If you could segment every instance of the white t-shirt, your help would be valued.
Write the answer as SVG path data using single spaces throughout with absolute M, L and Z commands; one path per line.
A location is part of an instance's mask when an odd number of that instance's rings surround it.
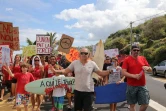
M 81 60 L 76 60 L 72 62 L 68 67 L 71 71 L 74 71 L 75 75 L 75 90 L 81 91 L 84 92 L 94 92 L 94 83 L 92 77 L 92 73 L 99 70 L 99 68 L 95 62 L 90 60 L 84 65 L 79 61 Z
M 51 96 L 56 97 L 61 97 L 66 95 L 66 91 L 65 88 L 57 88 L 53 90 L 53 95 Z M 58 76 L 52 76 L 55 77 L 66 77 L 64 75 L 60 75 Z
M 121 72 L 122 68 L 118 66 L 115 68 L 111 66 L 109 66 L 108 65 L 107 70 L 113 70 L 113 73 L 109 74 L 108 84 L 115 83 L 121 80 Z

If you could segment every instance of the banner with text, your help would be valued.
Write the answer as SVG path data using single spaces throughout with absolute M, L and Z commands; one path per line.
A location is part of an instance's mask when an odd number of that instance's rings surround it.
M 108 56 L 110 57 L 114 57 L 118 55 L 119 55 L 119 51 L 118 48 L 113 49 L 105 50 L 104 49 L 104 53 Z
M 7 63 L 8 66 L 10 63 L 10 48 L 4 47 L 0 47 L 0 69 L 1 69 L 3 64 Z
M 13 50 L 16 51 L 20 50 L 19 36 L 19 28 L 17 27 L 13 27 Z
M 40 54 L 50 54 L 51 53 L 50 44 L 50 36 L 46 35 L 36 35 L 36 50 L 37 52 L 35 53 Z
M 74 38 L 67 35 L 63 34 L 60 40 L 59 46 L 58 47 L 58 51 L 63 52 L 67 54 L 70 52 L 70 49 L 73 43 L 74 39 Z
M 8 22 L 1 22 L 0 20 L 0 44 L 9 45 L 10 48 L 13 49 L 13 24 Z

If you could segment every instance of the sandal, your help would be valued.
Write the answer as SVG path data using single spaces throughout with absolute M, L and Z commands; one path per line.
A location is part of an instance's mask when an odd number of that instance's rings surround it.
M 13 105 L 12 109 L 16 109 L 16 105 Z

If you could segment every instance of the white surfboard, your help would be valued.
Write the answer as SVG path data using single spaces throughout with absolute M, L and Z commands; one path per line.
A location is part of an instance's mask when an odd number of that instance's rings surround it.
M 41 79 L 31 82 L 27 84 L 26 83 L 25 89 L 28 93 L 29 92 L 36 94 L 46 94 L 46 89 L 51 88 L 57 88 L 55 87 L 61 84 L 66 85 L 67 85 L 67 87 L 71 89 L 72 92 L 74 90 L 75 78 L 73 77 L 53 77 L 51 78 L 47 78 Z
M 100 69 L 101 71 L 103 68 L 103 66 L 105 58 L 104 49 L 104 45 L 101 39 L 97 45 L 96 50 L 96 51 L 94 55 L 93 60 L 98 66 Z M 99 77 L 95 72 L 94 74 L 93 72 L 92 77 L 98 80 L 98 76 Z

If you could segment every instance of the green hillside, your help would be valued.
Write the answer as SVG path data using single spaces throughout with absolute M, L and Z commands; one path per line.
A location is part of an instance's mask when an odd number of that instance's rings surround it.
M 133 28 L 132 32 L 133 32 L 132 42 L 137 42 L 137 40 L 140 44 L 141 50 L 141 55 L 144 55 L 150 63 L 152 65 L 154 65 L 158 63 L 163 60 L 166 60 L 166 15 L 158 17 L 157 17 L 147 21 L 144 23 L 138 26 Z M 129 54 L 130 46 L 130 28 L 122 30 L 115 32 L 117 33 L 110 34 L 110 35 L 106 40 L 105 45 L 105 49 L 117 48 L 121 51 L 119 52 L 122 53 Z M 136 39 L 135 35 L 139 35 L 137 37 Z

